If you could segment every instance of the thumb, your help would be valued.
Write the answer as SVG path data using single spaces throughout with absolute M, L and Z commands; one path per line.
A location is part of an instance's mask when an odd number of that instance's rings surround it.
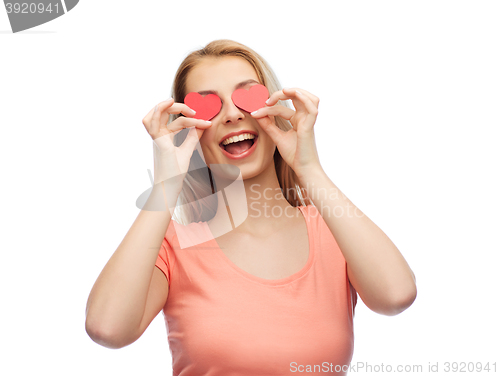
M 197 128 L 193 127 L 191 129 L 190 127 L 188 134 L 180 147 L 181 148 L 186 151 L 189 151 L 191 154 L 194 150 L 196 145 L 199 141 L 198 133 L 197 132 Z M 203 133 L 203 129 L 202 132 L 200 133 Z
M 257 121 L 261 127 L 270 137 L 277 146 L 278 143 L 286 132 L 279 129 L 277 125 L 274 122 L 269 116 L 267 116 L 262 118 L 258 118 Z

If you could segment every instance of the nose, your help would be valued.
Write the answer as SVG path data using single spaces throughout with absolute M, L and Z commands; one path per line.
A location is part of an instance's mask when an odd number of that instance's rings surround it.
M 224 100 L 221 111 L 222 113 L 223 118 L 222 119 L 225 124 L 236 124 L 240 121 L 244 119 L 245 119 L 245 113 L 236 106 L 234 104 L 231 98 L 227 98 L 229 99 Z

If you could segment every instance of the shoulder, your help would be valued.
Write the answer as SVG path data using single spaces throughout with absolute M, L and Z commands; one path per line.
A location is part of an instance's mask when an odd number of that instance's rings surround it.
M 206 222 L 195 222 L 185 225 L 178 222 L 173 219 L 172 218 L 166 232 L 165 239 L 171 244 L 173 249 L 182 249 L 203 243 L 211 239 L 211 234 L 207 230 L 207 226 Z
M 332 233 L 329 228 L 323 217 L 317 207 L 313 205 L 308 205 L 306 206 L 301 206 L 299 207 L 302 211 L 311 232 L 323 239 L 327 239 L 336 243 Z
M 312 224 L 316 224 L 317 225 L 319 223 L 324 222 L 317 208 L 313 205 L 307 205 L 305 206 L 298 206 L 298 207 L 302 212 L 303 213 L 306 220 Z

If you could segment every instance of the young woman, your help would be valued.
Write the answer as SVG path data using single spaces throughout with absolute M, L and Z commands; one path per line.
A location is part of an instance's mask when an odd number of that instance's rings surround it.
M 410 306 L 416 297 L 415 277 L 402 255 L 388 237 L 367 217 L 346 198 L 325 173 L 319 161 L 313 129 L 318 112 L 319 99 L 304 89 L 281 89 L 269 66 L 257 53 L 245 46 L 229 40 L 218 40 L 189 55 L 179 67 L 173 86 L 173 98 L 160 103 L 142 120 L 153 141 L 155 153 L 155 184 L 147 202 L 123 240 L 99 276 L 89 296 L 86 315 L 86 331 L 95 342 L 110 348 L 124 347 L 137 340 L 160 311 L 164 312 L 175 375 L 282 375 L 296 372 L 346 374 L 353 353 L 353 317 L 357 294 L 370 309 L 383 315 L 396 315 Z M 188 93 L 215 94 L 220 100 L 221 108 L 210 121 L 197 118 L 195 111 L 184 102 Z M 259 84 L 266 87 L 271 95 L 261 109 L 253 111 L 235 101 L 234 92 L 240 89 L 250 91 Z M 241 179 L 241 188 L 236 195 L 221 195 L 237 174 Z M 285 100 L 291 100 L 294 109 L 287 106 Z

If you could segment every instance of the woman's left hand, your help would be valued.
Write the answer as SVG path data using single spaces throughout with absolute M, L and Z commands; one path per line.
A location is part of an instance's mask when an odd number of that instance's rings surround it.
M 270 137 L 276 145 L 281 155 L 285 161 L 294 171 L 298 178 L 302 180 L 305 175 L 315 170 L 321 170 L 321 167 L 316 147 L 313 129 L 318 113 L 319 98 L 302 89 L 288 88 L 276 92 L 272 94 L 267 102 L 267 106 L 256 111 L 251 114 L 258 122 L 261 127 Z M 274 116 L 278 116 L 290 121 L 293 128 L 288 131 L 283 131 L 277 127 L 274 120 Z M 281 105 L 275 105 L 280 100 L 286 100 L 288 99 L 292 100 L 295 110 L 289 108 Z

